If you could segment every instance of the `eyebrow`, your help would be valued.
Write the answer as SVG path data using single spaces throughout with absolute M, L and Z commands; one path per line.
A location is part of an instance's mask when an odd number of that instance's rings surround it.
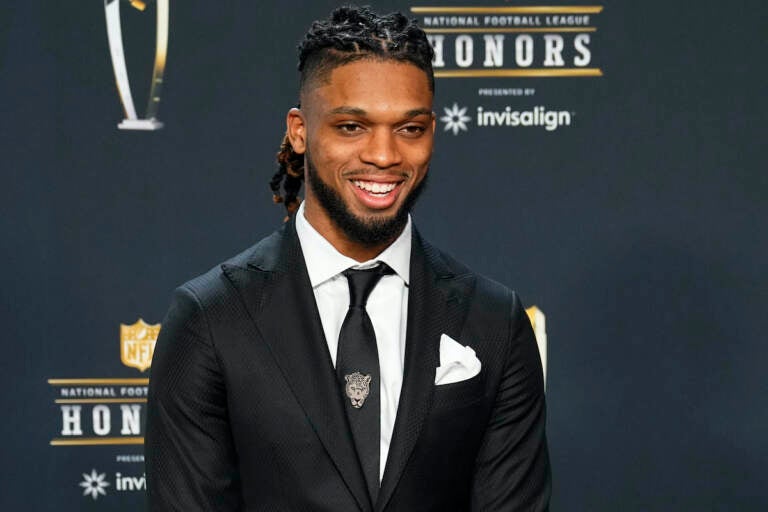
M 346 106 L 343 106 L 332 109 L 329 113 L 330 115 L 339 114 L 353 115 L 362 117 L 368 115 L 367 111 L 357 107 Z M 427 108 L 418 108 L 416 109 L 411 109 L 405 113 L 405 118 L 412 118 L 421 115 L 431 115 L 432 111 Z
M 423 108 L 416 108 L 418 109 L 413 109 L 406 112 L 406 117 L 411 118 L 416 117 L 420 115 L 427 115 L 431 116 L 432 115 L 432 111 L 431 109 Z

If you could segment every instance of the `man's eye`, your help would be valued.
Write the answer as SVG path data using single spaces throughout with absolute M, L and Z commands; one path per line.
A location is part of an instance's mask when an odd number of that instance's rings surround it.
M 361 130 L 362 129 L 358 124 L 350 123 L 346 123 L 338 125 L 337 124 L 337 128 L 341 131 L 347 133 L 355 133 Z
M 423 133 L 424 133 L 425 129 L 423 126 L 417 125 L 407 125 L 403 127 L 402 126 L 401 131 L 409 135 L 419 135 Z

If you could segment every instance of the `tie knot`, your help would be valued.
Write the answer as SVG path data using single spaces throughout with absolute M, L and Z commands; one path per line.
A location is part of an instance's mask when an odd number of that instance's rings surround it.
M 348 269 L 343 272 L 348 281 L 350 296 L 350 308 L 355 307 L 365 307 L 370 294 L 383 275 L 392 274 L 392 269 L 387 265 L 382 263 L 377 266 L 369 269 Z

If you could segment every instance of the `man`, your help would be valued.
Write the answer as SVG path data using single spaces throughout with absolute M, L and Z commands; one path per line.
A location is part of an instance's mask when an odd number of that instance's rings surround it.
M 548 508 L 550 485 L 542 372 L 533 332 L 518 297 L 505 287 L 476 275 L 425 241 L 412 226 L 408 212 L 426 180 L 434 137 L 432 50 L 423 32 L 399 13 L 380 17 L 369 10 L 348 7 L 335 10 L 329 20 L 314 23 L 300 46 L 300 107 L 288 111 L 286 134 L 272 188 L 293 214 L 283 228 L 246 251 L 178 289 L 158 340 L 153 362 L 146 442 L 150 510 L 209 511 L 540 511 Z M 296 195 L 303 178 L 307 186 L 301 207 Z

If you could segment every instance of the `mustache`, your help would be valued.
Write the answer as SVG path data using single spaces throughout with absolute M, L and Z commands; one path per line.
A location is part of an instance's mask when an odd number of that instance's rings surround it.
M 385 177 L 397 176 L 408 179 L 412 175 L 412 171 L 402 170 L 388 170 L 374 169 L 370 170 L 359 169 L 342 171 L 342 178 L 352 178 L 360 176 L 380 176 Z

